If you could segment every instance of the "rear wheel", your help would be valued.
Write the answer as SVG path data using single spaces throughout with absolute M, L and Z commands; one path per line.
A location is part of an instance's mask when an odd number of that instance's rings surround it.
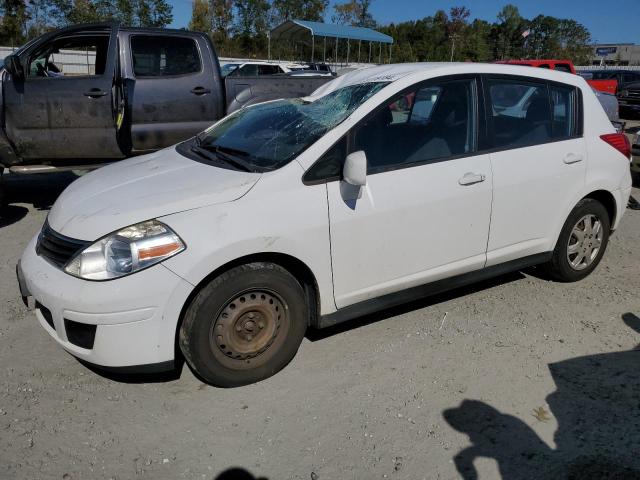
M 580 280 L 590 274 L 596 267 L 602 258 L 608 242 L 610 230 L 610 221 L 608 213 L 604 206 L 596 200 L 587 198 L 580 201 L 570 214 L 562 230 L 551 261 L 546 266 L 547 272 L 554 278 L 561 281 L 571 282 Z
M 299 282 L 286 270 L 275 264 L 257 262 L 233 268 L 215 278 L 198 293 L 187 309 L 179 336 L 180 347 L 188 363 L 197 374 L 208 383 L 223 387 L 235 387 L 259 381 L 276 373 L 289 363 L 296 353 L 306 331 L 308 312 L 304 291 Z

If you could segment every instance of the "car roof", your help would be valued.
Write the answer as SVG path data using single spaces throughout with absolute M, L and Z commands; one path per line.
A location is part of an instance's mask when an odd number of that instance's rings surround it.
M 390 64 L 360 68 L 349 72 L 322 86 L 312 94 L 312 97 L 321 96 L 342 87 L 358 84 L 376 82 L 387 82 L 391 83 L 400 82 L 404 80 L 419 81 L 434 77 L 449 75 L 476 74 L 495 74 L 514 75 L 554 81 L 580 86 L 588 85 L 582 77 L 570 73 L 547 69 L 533 68 L 529 66 L 516 64 L 476 63 L 469 62 L 461 63 L 446 63 L 416 63 Z

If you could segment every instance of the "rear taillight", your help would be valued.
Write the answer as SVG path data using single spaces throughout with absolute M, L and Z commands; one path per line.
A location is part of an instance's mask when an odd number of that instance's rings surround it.
M 624 155 L 626 158 L 631 159 L 631 146 L 630 142 L 628 138 L 625 134 L 621 133 L 614 133 L 610 134 L 605 134 L 600 136 L 601 139 Z

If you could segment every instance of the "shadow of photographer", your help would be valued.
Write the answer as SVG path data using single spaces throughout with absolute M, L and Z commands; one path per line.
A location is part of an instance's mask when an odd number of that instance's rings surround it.
M 474 466 L 474 460 L 481 457 L 496 459 L 502 479 L 514 480 L 521 479 L 598 479 L 619 480 L 640 479 L 640 349 L 636 348 L 631 350 L 578 357 L 548 365 L 557 389 L 547 397 L 547 402 L 559 425 L 554 437 L 557 449 L 549 448 L 526 423 L 516 417 L 502 413 L 488 404 L 475 400 L 464 400 L 459 407 L 445 410 L 442 415 L 454 429 L 468 435 L 472 445 L 457 453 L 454 458 L 457 470 L 464 479 L 477 479 L 478 474 Z M 625 324 L 640 334 L 640 318 L 627 312 L 622 317 Z

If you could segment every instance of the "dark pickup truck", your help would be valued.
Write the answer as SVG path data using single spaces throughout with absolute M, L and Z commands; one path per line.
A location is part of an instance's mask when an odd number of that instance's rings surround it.
M 30 42 L 4 60 L 5 68 L 0 71 L 0 173 L 3 166 L 18 174 L 92 168 L 101 164 L 167 147 L 194 135 L 224 116 L 244 106 L 278 98 L 306 96 L 332 77 L 303 77 L 275 76 L 222 78 L 219 62 L 212 41 L 204 34 L 181 30 L 126 28 L 115 25 L 96 24 L 74 26 L 46 34 Z M 62 68 L 55 63 L 58 58 L 72 58 L 72 62 Z

